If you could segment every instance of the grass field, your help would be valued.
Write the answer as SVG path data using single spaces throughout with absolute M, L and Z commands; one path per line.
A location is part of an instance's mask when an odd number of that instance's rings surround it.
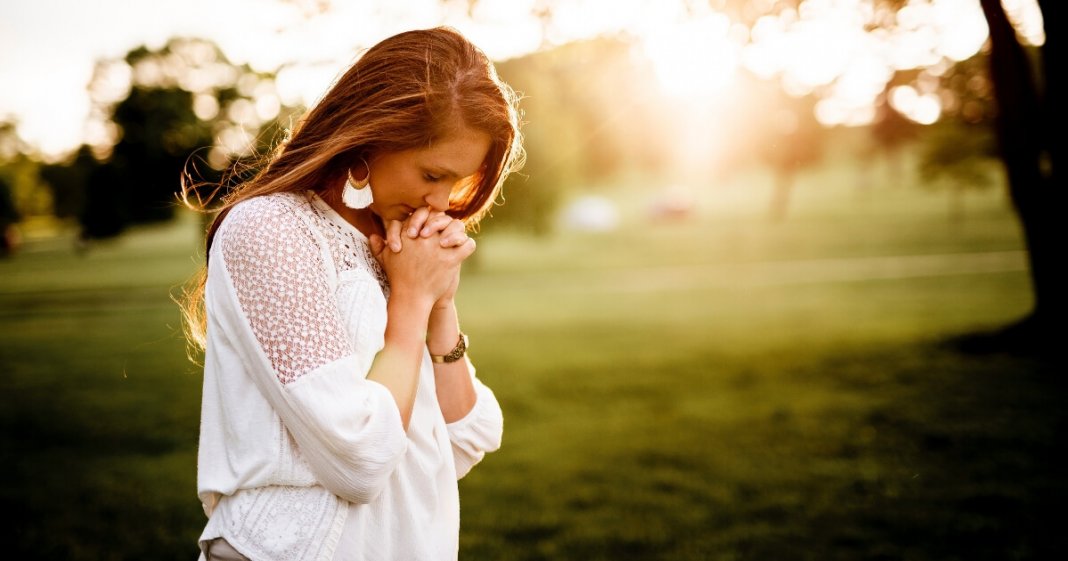
M 1041 360 L 992 354 L 967 356 L 944 343 L 951 336 L 999 326 L 1022 316 L 1031 305 L 1019 233 L 1000 194 L 971 195 L 964 220 L 948 221 L 944 194 L 902 187 L 850 188 L 846 170 L 809 175 L 798 188 L 791 217 L 778 225 L 763 219 L 759 179 L 742 177 L 703 195 L 691 220 L 651 226 L 641 218 L 643 195 L 634 190 L 620 195 L 625 227 L 611 234 L 560 234 L 541 240 L 500 232 L 481 238 L 478 262 L 466 271 L 459 302 L 480 376 L 497 393 L 506 417 L 505 445 L 462 481 L 461 559 L 955 560 L 1064 558 L 1065 482 L 1055 454 L 1065 425 L 1063 374 Z M 193 559 L 204 518 L 195 496 L 195 459 L 201 374 L 184 356 L 177 310 L 167 294 L 195 269 L 196 220 L 186 215 L 172 225 L 142 229 L 78 257 L 63 237 L 31 241 L 16 258 L 0 262 L 0 367 L 2 375 L 3 505 L 14 521 L 5 525 L 5 544 L 16 559 Z

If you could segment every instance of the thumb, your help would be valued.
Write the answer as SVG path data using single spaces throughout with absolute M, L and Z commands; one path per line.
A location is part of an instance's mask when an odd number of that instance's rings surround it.
M 369 237 L 368 240 L 371 251 L 375 258 L 380 260 L 380 255 L 385 247 L 385 240 L 376 233 L 372 233 Z

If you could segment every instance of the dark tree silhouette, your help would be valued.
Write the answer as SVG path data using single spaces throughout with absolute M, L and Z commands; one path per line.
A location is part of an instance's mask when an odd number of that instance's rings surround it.
M 52 195 L 52 211 L 55 216 L 61 218 L 79 218 L 85 209 L 86 186 L 88 183 L 90 172 L 99 165 L 88 146 L 83 145 L 76 152 L 73 160 L 68 162 L 53 164 L 42 164 L 39 168 L 39 176 L 50 188 Z
M 233 65 L 214 44 L 201 39 L 175 38 L 156 51 L 142 46 L 132 50 L 120 60 L 100 61 L 90 89 L 98 118 L 116 131 L 111 146 L 83 146 L 69 163 L 42 166 L 40 177 L 52 188 L 57 216 L 78 216 L 82 226 L 82 239 L 113 237 L 123 232 L 127 225 L 169 220 L 174 214 L 184 172 L 192 172 L 194 181 L 212 183 L 220 181 L 223 170 L 238 160 L 243 169 L 253 164 L 254 155 L 266 152 L 284 120 L 259 115 L 256 103 L 260 96 L 273 95 L 273 75 L 254 72 L 250 67 Z M 108 74 L 109 65 L 126 66 L 130 80 L 128 93 L 116 96 Z M 246 154 L 234 154 L 218 144 L 225 135 L 250 137 Z M 282 115 L 292 108 L 279 108 Z
M 0 258 L 8 256 L 15 251 L 16 241 L 16 235 L 13 229 L 13 225 L 21 218 L 15 206 L 12 190 L 4 178 L 0 176 Z
M 1065 99 L 1061 94 L 1064 59 L 1055 55 L 1062 38 L 1058 25 L 1063 25 L 1063 2 L 1038 0 L 1043 15 L 1046 40 L 1040 51 L 1037 69 L 1027 51 L 1021 44 L 1000 0 L 981 0 L 981 5 L 990 29 L 990 73 L 997 108 L 996 131 L 1001 157 L 1007 174 L 1011 198 L 1021 223 L 1028 250 L 1034 299 L 1033 310 L 1025 319 L 991 336 L 970 340 L 974 348 L 1051 349 L 1058 321 L 1064 318 L 1064 275 L 1057 264 L 1056 233 L 1057 213 L 1063 212 L 1061 179 L 1062 169 Z
M 211 130 L 197 118 L 193 111 L 191 93 L 180 89 L 135 87 L 128 98 L 117 105 L 112 118 L 123 130 L 122 139 L 115 145 L 108 166 L 115 171 L 100 178 L 107 182 L 90 181 L 90 201 L 112 205 L 116 208 L 125 210 L 125 215 L 133 224 L 171 219 L 175 208 L 175 193 L 180 189 L 179 179 L 187 158 L 194 149 L 212 144 Z

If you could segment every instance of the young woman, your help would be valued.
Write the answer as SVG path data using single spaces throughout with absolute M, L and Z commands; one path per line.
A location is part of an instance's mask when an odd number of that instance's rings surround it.
M 209 519 L 199 541 L 205 559 L 302 560 L 437 560 L 457 558 L 459 519 L 457 480 L 501 443 L 502 415 L 493 393 L 474 375 L 454 303 L 461 264 L 476 248 L 466 232 L 491 206 L 506 176 L 522 163 L 516 96 L 497 76 L 488 58 L 455 30 L 438 28 L 400 33 L 372 47 L 348 70 L 275 152 L 262 172 L 230 193 L 208 232 L 206 277 L 184 306 L 193 338 L 205 347 L 204 382 L 198 468 L 198 493 Z

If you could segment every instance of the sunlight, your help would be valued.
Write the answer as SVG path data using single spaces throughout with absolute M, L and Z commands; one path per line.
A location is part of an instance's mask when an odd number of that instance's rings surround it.
M 740 46 L 729 37 L 730 21 L 724 14 L 712 13 L 703 17 L 672 25 L 661 27 L 643 38 L 643 51 L 651 62 L 660 85 L 667 94 L 680 97 L 705 97 L 722 92 L 733 83 L 739 60 Z
M 1003 5 L 1017 32 L 1022 39 L 1028 43 L 1038 46 L 1045 44 L 1044 21 L 1037 0 L 1002 0 Z
M 818 103 L 816 109 L 816 117 L 823 124 L 829 126 L 839 125 L 856 126 L 869 124 L 875 117 L 875 102 L 893 76 L 893 72 L 881 57 L 872 49 L 854 54 L 849 64 L 830 88 L 828 93 Z
M 826 3 L 818 8 L 803 10 L 801 20 L 793 25 L 788 49 L 781 50 L 778 54 L 783 58 L 787 79 L 810 91 L 817 86 L 829 84 L 844 72 L 858 47 L 865 43 L 862 18 L 858 10 L 846 10 L 832 3 Z M 810 6 L 807 1 L 802 7 Z
M 921 93 L 911 86 L 906 85 L 894 87 L 890 92 L 889 100 L 892 107 L 908 118 L 920 124 L 932 124 L 937 121 L 941 114 L 942 106 L 939 96 L 934 93 Z
M 0 81 L 20 84 L 0 92 L 0 113 L 17 117 L 19 135 L 46 155 L 60 156 L 90 137 L 108 137 L 98 128 L 83 130 L 92 110 L 85 87 L 91 76 L 95 59 L 117 57 L 138 43 L 159 47 L 170 36 L 203 36 L 215 42 L 234 64 L 249 63 L 257 71 L 277 74 L 276 91 L 256 94 L 252 113 L 245 106 L 234 110 L 260 123 L 276 117 L 285 105 L 313 105 L 362 49 L 401 29 L 445 23 L 459 28 L 498 61 L 604 34 L 628 36 L 637 40 L 636 52 L 649 60 L 657 85 L 672 99 L 719 101 L 737 86 L 739 65 L 762 79 L 779 80 L 790 95 L 819 95 L 818 118 L 826 125 L 861 125 L 873 116 L 872 108 L 895 70 L 907 71 L 965 60 L 979 52 L 987 38 L 986 21 L 976 0 L 905 0 L 893 4 L 901 9 L 882 15 L 869 0 L 752 1 L 740 11 L 757 19 L 734 23 L 714 7 L 735 4 L 702 0 L 481 0 L 472 3 L 431 0 L 336 1 L 328 13 L 303 19 L 294 3 L 256 0 L 160 0 L 153 2 L 44 0 L 0 4 L 4 20 L 20 22 L 0 35 L 5 52 L 29 54 L 0 60 Z M 180 54 L 204 63 L 176 79 L 168 63 L 117 64 L 93 95 L 101 99 L 122 99 L 133 76 L 142 82 L 180 80 L 180 86 L 196 95 L 227 81 L 226 69 L 213 67 L 214 52 L 207 46 L 189 42 Z M 1045 43 L 1042 14 L 1036 0 L 1001 0 L 1022 41 L 1035 46 Z M 916 97 L 898 93 L 921 122 L 942 111 L 933 92 L 915 91 Z M 193 108 L 202 118 L 228 110 L 199 97 Z
M 672 17 L 681 7 L 679 3 L 650 0 L 571 0 L 557 3 L 536 2 L 544 9 L 551 10 L 551 19 L 547 24 L 546 39 L 549 44 L 561 44 L 570 41 L 590 38 L 600 34 L 609 34 L 624 31 L 633 31 L 649 22 L 661 23 L 666 17 Z
M 897 69 L 906 69 L 937 64 L 942 57 L 958 61 L 969 58 L 979 51 L 987 36 L 987 24 L 978 3 L 970 0 L 911 0 L 897 12 L 896 21 L 898 28 L 890 38 L 892 63 Z

